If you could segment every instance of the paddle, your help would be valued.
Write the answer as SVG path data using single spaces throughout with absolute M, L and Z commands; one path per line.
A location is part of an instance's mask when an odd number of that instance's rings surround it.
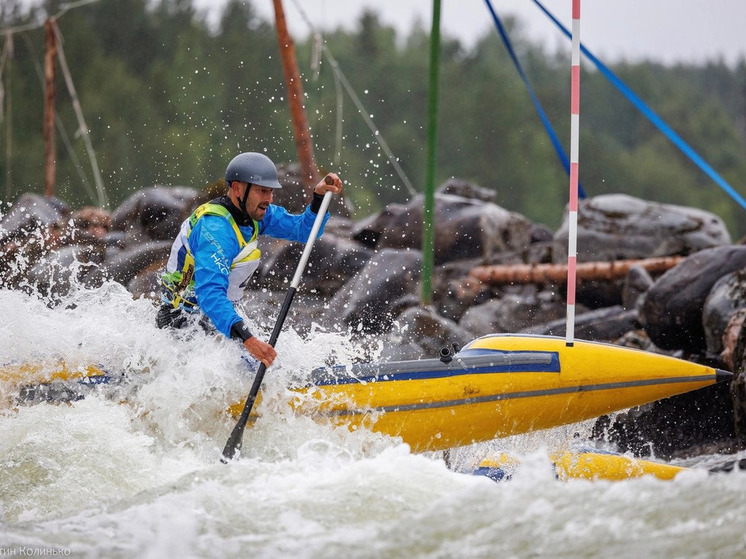
M 269 344 L 274 347 L 296 292 L 309 257 L 310 253 L 331 199 L 331 192 L 327 190 L 313 225 L 295 273 L 270 337 Z M 221 462 L 225 464 L 236 456 L 241 449 L 243 434 L 266 370 L 265 364 L 261 363 L 258 369 L 252 386 L 241 413 L 233 430 L 227 441 L 222 453 Z M 327 176 L 326 181 L 329 185 L 332 179 Z

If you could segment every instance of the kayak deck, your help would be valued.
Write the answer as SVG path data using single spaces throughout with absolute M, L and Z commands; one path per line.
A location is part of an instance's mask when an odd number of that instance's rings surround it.
M 333 366 L 313 370 L 306 385 L 291 388 L 288 404 L 294 412 L 354 430 L 364 428 L 400 438 L 416 452 L 440 450 L 578 422 L 707 386 L 731 378 L 731 373 L 671 357 L 608 344 L 579 341 L 569 347 L 561 337 L 507 335 L 479 337 L 457 353 L 444 355 L 440 358 Z M 35 367 L 31 364 L 0 369 L 0 388 L 5 395 L 25 393 L 30 403 L 55 400 L 60 395 L 52 389 L 58 381 L 72 381 L 84 388 L 121 379 L 96 366 L 68 367 L 62 363 L 55 366 Z M 227 413 L 235 417 L 241 413 L 243 401 L 228 406 Z M 256 408 L 261 413 L 262 407 L 258 398 Z

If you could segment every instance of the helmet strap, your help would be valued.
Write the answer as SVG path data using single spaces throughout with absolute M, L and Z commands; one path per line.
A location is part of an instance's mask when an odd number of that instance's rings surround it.
M 248 215 L 248 212 L 246 208 L 246 203 L 248 199 L 250 189 L 252 185 L 251 183 L 247 183 L 247 187 L 243 196 L 239 201 L 240 201 L 239 209 L 244 215 Z

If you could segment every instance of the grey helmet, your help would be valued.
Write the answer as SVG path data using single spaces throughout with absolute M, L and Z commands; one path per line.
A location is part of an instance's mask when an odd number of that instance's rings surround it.
M 238 155 L 231 160 L 227 167 L 226 171 L 225 180 L 229 184 L 233 181 L 238 181 L 270 188 L 283 188 L 279 181 L 276 166 L 268 157 L 260 153 L 254 152 L 246 152 Z

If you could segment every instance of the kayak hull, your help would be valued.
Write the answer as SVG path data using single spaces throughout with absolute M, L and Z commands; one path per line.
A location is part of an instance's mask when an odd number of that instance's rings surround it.
M 295 413 L 309 415 L 319 421 L 346 426 L 352 430 L 368 429 L 401 439 L 416 452 L 440 450 L 574 423 L 708 386 L 731 376 L 728 372 L 671 357 L 603 343 L 576 341 L 571 347 L 560 337 L 503 334 L 478 338 L 453 355 L 446 353 L 441 358 L 338 366 L 313 370 L 308 385 L 290 388 L 289 403 Z M 0 386 L 17 385 L 63 380 L 95 385 L 112 377 L 98 366 L 69 368 L 63 364 L 51 372 L 48 365 L 42 368 L 29 365 L 1 368 Z M 243 401 L 228 406 L 228 414 L 238 417 L 243 407 Z M 261 413 L 260 394 L 254 409 Z
M 403 439 L 415 452 L 440 450 L 578 422 L 704 387 L 728 377 L 729 373 L 671 357 L 613 345 L 580 341 L 569 347 L 562 338 L 546 336 L 493 335 L 480 338 L 470 343 L 447 362 L 435 359 L 360 365 L 316 370 L 311 385 L 294 389 L 294 396 L 290 403 L 296 411 L 354 429 L 366 428 Z M 230 412 L 235 415 L 243 408 L 241 402 L 231 407 Z
M 556 478 L 561 481 L 580 479 L 591 481 L 603 480 L 608 481 L 620 481 L 649 476 L 664 480 L 671 480 L 684 471 L 693 471 L 692 469 L 659 462 L 631 457 L 615 453 L 592 451 L 584 451 L 578 452 L 562 451 L 549 454 L 549 458 Z M 497 481 L 510 479 L 518 470 L 521 461 L 508 454 L 500 454 L 481 461 L 478 468 L 472 473 L 482 475 Z

